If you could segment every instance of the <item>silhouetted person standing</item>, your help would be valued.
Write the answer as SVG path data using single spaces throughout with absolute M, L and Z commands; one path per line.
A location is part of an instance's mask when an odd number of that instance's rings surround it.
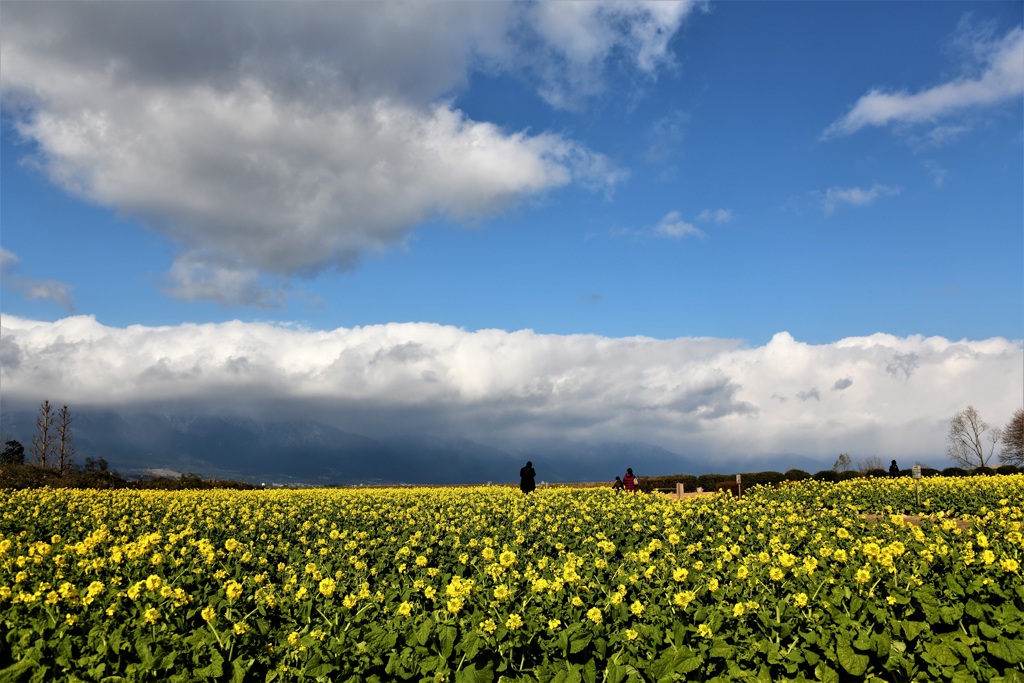
M 637 488 L 637 480 L 631 468 L 627 468 L 626 474 L 622 480 L 626 491 L 631 492 L 636 492 Z
M 900 470 L 895 459 L 891 461 L 889 469 L 889 473 L 890 477 L 894 478 L 898 477 L 900 473 Z
M 520 488 L 523 493 L 529 493 L 535 491 L 535 478 L 536 474 L 531 461 L 528 461 L 524 467 L 520 471 Z

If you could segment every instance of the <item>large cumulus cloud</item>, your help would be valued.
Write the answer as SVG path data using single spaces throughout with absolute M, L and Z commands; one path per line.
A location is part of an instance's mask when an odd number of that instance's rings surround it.
M 367 3 L 76 3 L 12 3 L 5 6 L 0 35 L 0 75 L 5 111 L 23 138 L 34 143 L 34 161 L 59 185 L 91 201 L 117 209 L 170 238 L 181 250 L 169 275 L 168 290 L 185 299 L 214 299 L 226 304 L 273 305 L 287 277 L 354 267 L 363 252 L 402 242 L 417 225 L 438 215 L 464 221 L 485 215 L 526 197 L 575 183 L 602 190 L 612 187 L 623 175 L 604 155 L 556 132 L 506 130 L 487 121 L 471 121 L 450 99 L 474 70 L 522 73 L 553 106 L 575 106 L 601 90 L 606 65 L 612 58 L 648 77 L 668 61 L 667 43 L 691 8 L 691 3 L 421 3 L 387 2 Z
M 327 331 L 242 322 L 164 327 L 110 328 L 85 315 L 49 323 L 4 316 L 0 338 L 0 371 L 6 407 L 32 407 L 45 397 L 75 406 L 124 410 L 159 409 L 188 413 L 242 414 L 260 418 L 307 417 L 364 433 L 420 432 L 461 434 L 490 441 L 535 438 L 638 439 L 685 452 L 738 456 L 784 453 L 821 457 L 839 453 L 934 458 L 942 454 L 949 416 L 972 402 L 992 424 L 1003 424 L 1020 405 L 1024 346 L 1001 338 L 973 341 L 875 334 L 822 345 L 805 344 L 782 332 L 762 346 L 750 347 L 735 340 L 691 338 L 666 340 L 483 330 L 474 332 L 432 324 L 393 324 Z

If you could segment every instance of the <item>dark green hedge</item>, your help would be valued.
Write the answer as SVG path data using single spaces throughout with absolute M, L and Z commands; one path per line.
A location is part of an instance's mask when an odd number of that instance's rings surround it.
M 20 464 L 0 464 L 0 488 L 20 489 L 49 487 L 54 488 L 97 489 L 119 489 L 123 488 L 138 489 L 178 490 L 191 489 L 254 489 L 262 487 L 238 481 L 213 479 L 204 479 L 193 473 L 185 474 L 178 478 L 161 477 L 150 479 L 126 480 L 115 471 L 85 471 L 77 469 L 62 475 L 54 469 Z

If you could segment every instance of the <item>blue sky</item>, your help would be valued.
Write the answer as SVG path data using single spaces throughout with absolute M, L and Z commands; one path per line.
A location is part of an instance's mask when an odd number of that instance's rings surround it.
M 643 337 L 691 349 L 665 367 L 695 362 L 691 346 L 706 337 L 727 354 L 739 349 L 762 354 L 790 339 L 798 355 L 889 343 L 893 354 L 877 360 L 880 377 L 895 377 L 893 356 L 927 358 L 920 345 L 939 337 L 957 358 L 973 344 L 999 339 L 997 387 L 919 388 L 944 400 L 890 425 L 896 433 L 912 422 L 932 434 L 957 406 L 978 402 L 1001 424 L 1022 401 L 1020 340 L 1024 337 L 1024 4 L 1019 2 L 655 3 L 453 3 L 181 4 L 3 3 L 0 238 L 3 260 L 2 312 L 8 349 L 4 381 L 37 392 L 42 378 L 22 373 L 28 357 L 53 358 L 54 340 L 91 324 L 117 338 L 141 329 L 188 337 L 194 325 L 208 325 L 224 358 L 253 358 L 225 340 L 224 325 L 238 320 L 267 358 L 279 358 L 263 329 L 312 335 L 287 343 L 301 346 L 319 335 L 398 323 L 413 329 L 453 328 L 468 338 L 482 330 L 526 331 L 557 346 L 585 334 L 602 344 Z M 700 448 L 723 447 L 724 414 L 766 424 L 773 393 L 746 396 L 752 384 L 718 357 L 701 368 L 715 381 L 664 385 L 724 397 L 729 408 L 701 404 L 657 423 L 662 443 L 679 445 L 708 428 Z M 791 394 L 820 397 L 863 361 L 817 361 L 822 377 L 801 379 Z M 134 366 L 110 368 L 109 381 L 131 382 L 173 353 L 157 350 Z M 534 387 L 539 368 L 530 366 L 486 401 Z M 651 389 L 642 359 L 638 373 L 607 391 L 621 396 Z M 87 381 L 54 380 L 52 390 L 97 403 Z M 601 404 L 608 434 L 645 432 L 645 420 L 619 424 Z M 828 448 L 781 437 L 776 451 Z M 207 397 L 209 387 L 198 380 L 181 400 Z M 860 434 L 886 420 L 877 415 L 847 429 Z M 571 357 L 546 375 L 576 376 Z M 835 415 L 836 406 L 816 405 L 808 421 Z M 865 407 L 889 394 L 881 384 L 863 397 Z M 29 352 L 26 328 L 44 335 Z M 462 398 L 473 393 L 457 382 L 448 388 Z M 645 416 L 652 408 L 649 396 L 635 406 Z M 868 440 L 865 449 L 898 448 Z M 435 344 L 410 332 L 413 344 Z

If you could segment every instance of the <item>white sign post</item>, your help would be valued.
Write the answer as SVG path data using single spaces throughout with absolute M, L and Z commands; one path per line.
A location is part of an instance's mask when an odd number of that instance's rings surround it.
M 737 497 L 741 497 L 742 493 L 742 482 L 741 475 L 737 473 L 736 477 L 737 489 Z
M 912 469 L 912 476 L 915 482 L 916 488 L 916 498 L 918 507 L 920 507 L 920 489 L 921 469 L 920 465 L 914 465 Z

